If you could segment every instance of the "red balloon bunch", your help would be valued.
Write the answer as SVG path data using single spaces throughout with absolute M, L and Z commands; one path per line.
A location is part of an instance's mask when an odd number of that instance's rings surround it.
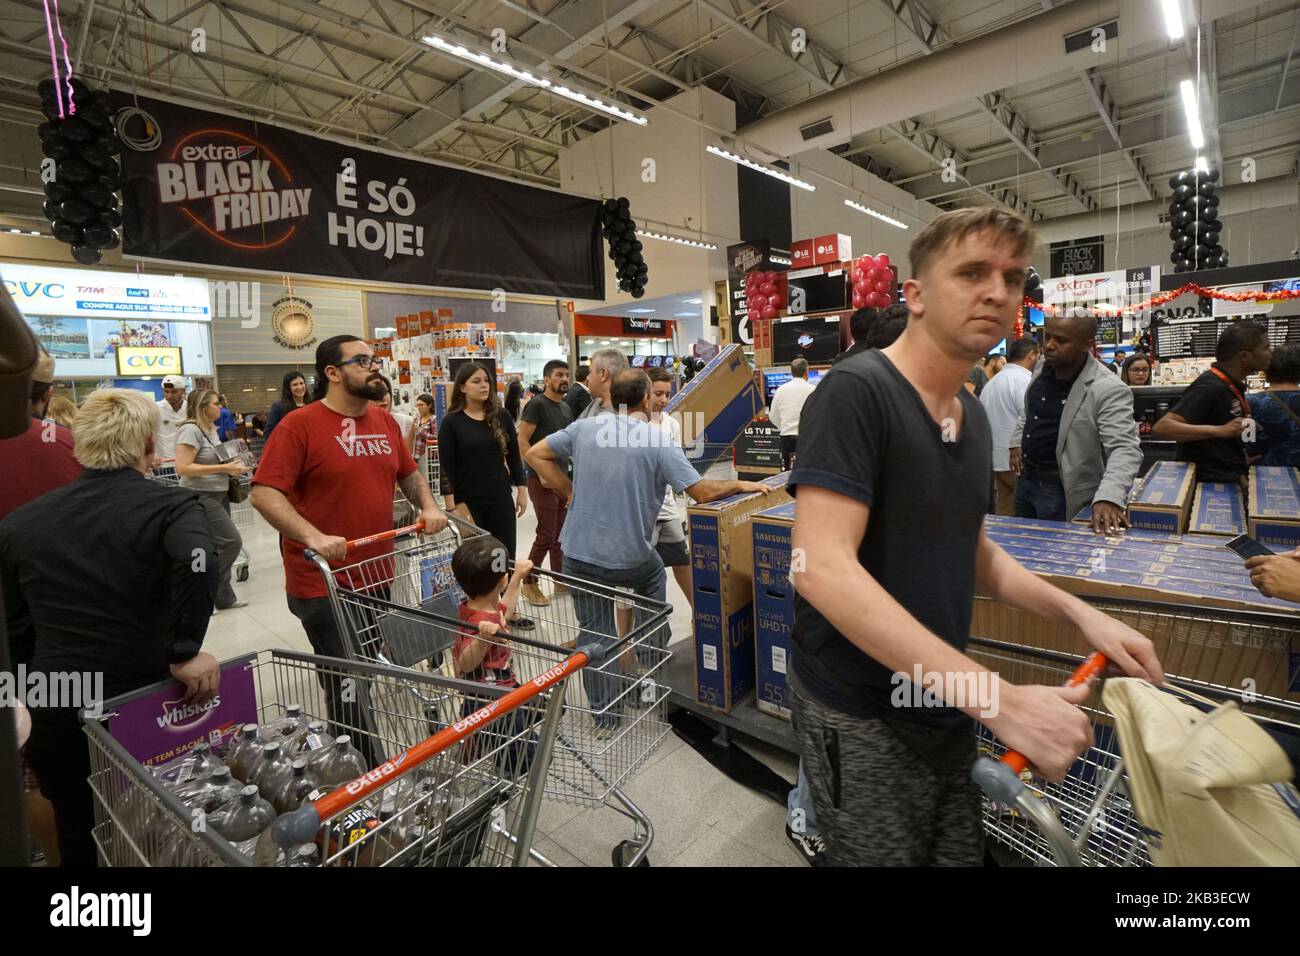
M 852 283 L 852 304 L 855 309 L 865 307 L 884 308 L 895 302 L 896 292 L 895 274 L 891 266 L 889 256 L 883 253 L 877 256 L 863 255 L 852 263 L 850 271 L 850 279 Z
M 756 271 L 745 274 L 745 290 L 748 307 L 748 318 L 751 323 L 761 320 L 771 320 L 776 318 L 779 309 L 784 308 L 786 304 L 787 286 L 784 273 L 773 271 Z

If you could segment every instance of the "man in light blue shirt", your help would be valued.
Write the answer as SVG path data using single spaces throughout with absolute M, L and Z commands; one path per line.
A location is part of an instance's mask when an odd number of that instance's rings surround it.
M 525 460 L 544 485 L 570 501 L 562 538 L 564 573 L 586 581 L 630 589 L 636 594 L 662 602 L 666 594 L 666 572 L 651 542 L 666 484 L 678 492 L 685 490 L 698 502 L 708 502 L 739 493 L 768 492 L 769 487 L 753 482 L 703 480 L 665 430 L 650 424 L 652 388 L 646 373 L 630 368 L 615 375 L 609 394 L 616 413 L 581 419 L 532 446 Z M 614 599 L 581 589 L 572 590 L 581 635 L 577 647 L 601 662 L 603 652 L 617 643 Z M 584 671 L 584 682 L 599 737 L 612 737 L 619 723 L 618 682 L 598 671 Z M 660 648 L 667 646 L 667 623 L 647 640 Z M 571 459 L 573 476 L 570 481 L 560 464 Z M 609 662 L 604 669 L 618 668 L 618 662 Z

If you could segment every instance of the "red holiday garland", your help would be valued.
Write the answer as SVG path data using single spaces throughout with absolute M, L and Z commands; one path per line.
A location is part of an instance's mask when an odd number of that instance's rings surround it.
M 1246 291 L 1230 292 L 1202 286 L 1196 283 L 1189 283 L 1181 287 L 1155 295 L 1146 300 L 1117 308 L 1095 304 L 1082 306 L 1098 315 L 1115 316 L 1144 311 L 1164 305 L 1183 295 L 1191 294 L 1233 302 L 1246 302 L 1250 301 L 1272 303 L 1300 298 L 1300 290 L 1285 289 L 1267 292 Z M 1046 315 L 1060 315 L 1061 306 L 1040 304 L 1025 296 L 1017 321 L 1017 331 L 1022 331 L 1023 308 L 1038 308 Z M 1066 308 L 1080 307 L 1077 303 Z

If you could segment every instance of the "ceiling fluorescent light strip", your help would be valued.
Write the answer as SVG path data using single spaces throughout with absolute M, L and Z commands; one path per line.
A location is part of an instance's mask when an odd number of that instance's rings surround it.
M 708 250 L 716 250 L 718 247 L 714 244 L 692 239 L 643 230 L 637 230 L 637 235 L 644 236 L 650 238 Z
M 815 191 L 815 187 L 811 184 L 790 175 L 778 169 L 766 166 L 734 153 L 709 144 L 706 148 L 708 152 L 765 174 L 807 191 Z
M 1199 116 L 1195 88 L 1192 79 L 1186 79 L 1181 82 L 1180 87 L 1181 98 L 1186 116 L 1188 133 L 1192 148 L 1198 151 L 1204 147 L 1204 135 Z
M 906 224 L 898 220 L 883 214 L 860 203 L 849 199 L 845 199 L 844 204 L 859 211 L 876 218 L 888 224 L 904 230 L 909 228 Z
M 423 42 L 448 54 L 485 68 L 504 74 L 531 85 L 548 90 L 557 95 L 632 123 L 643 126 L 648 124 L 647 117 L 596 96 L 566 85 L 555 85 L 548 78 L 540 76 L 506 61 L 435 35 L 425 35 Z
M 549 86 L 550 91 L 558 95 L 632 123 L 643 126 L 647 125 L 648 121 L 647 117 L 630 111 L 601 99 L 565 86 Z
M 1180 5 L 1180 0 L 1161 0 L 1161 5 L 1165 21 L 1167 33 L 1170 39 L 1179 39 L 1183 37 L 1184 29 Z

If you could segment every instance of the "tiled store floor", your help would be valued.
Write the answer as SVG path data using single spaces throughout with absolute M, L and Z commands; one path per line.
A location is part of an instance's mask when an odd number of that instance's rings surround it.
M 805 866 L 784 837 L 785 807 L 728 779 L 672 733 L 624 790 L 647 813 L 656 830 L 650 857 L 653 866 Z M 312 651 L 300 624 L 286 607 L 283 568 L 274 531 L 254 513 L 251 526 L 241 529 L 251 561 L 249 580 L 235 586 L 248 607 L 218 613 L 212 620 L 204 648 L 220 660 L 272 648 Z M 536 848 L 553 862 L 562 865 L 609 866 L 612 847 L 632 836 L 632 821 L 608 808 L 586 809 L 547 800 L 542 807 Z M 686 600 L 669 574 L 668 595 L 675 608 L 672 624 L 674 652 L 690 654 L 691 626 Z M 795 776 L 795 760 L 780 751 L 747 743 L 744 747 L 789 781 Z M 518 533 L 521 554 L 531 544 L 536 526 L 531 511 L 519 520 Z

